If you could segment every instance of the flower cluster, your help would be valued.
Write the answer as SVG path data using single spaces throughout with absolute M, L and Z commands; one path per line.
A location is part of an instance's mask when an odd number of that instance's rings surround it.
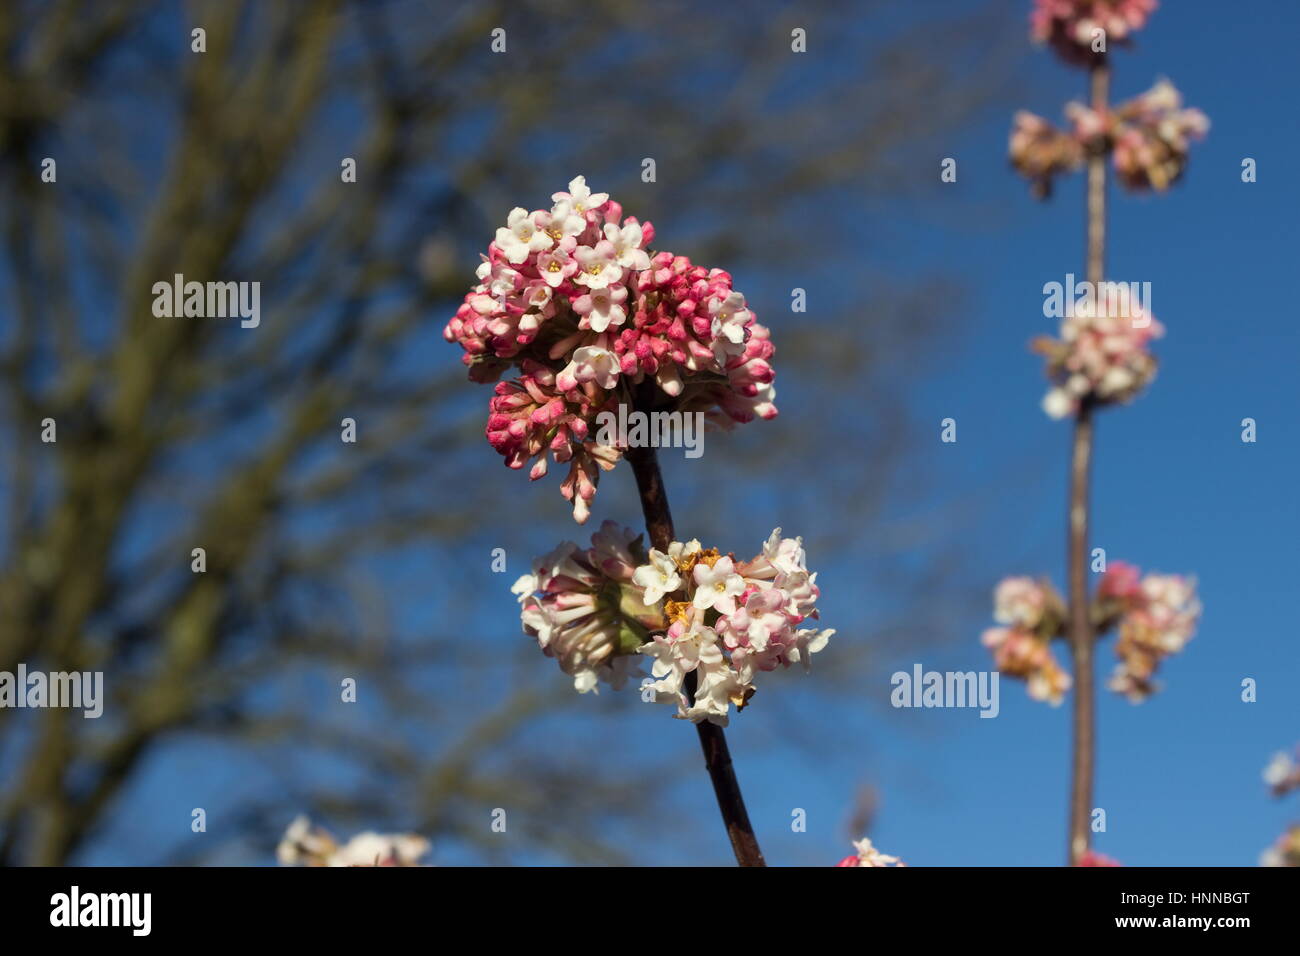
M 1084 150 L 1113 150 L 1113 165 L 1122 184 L 1133 191 L 1152 190 L 1162 193 L 1182 176 L 1188 163 L 1191 139 L 1204 139 L 1209 130 L 1209 120 L 1203 112 L 1194 108 L 1184 108 L 1181 94 L 1168 79 L 1160 79 L 1152 88 L 1111 111 L 1099 112 L 1079 103 L 1068 104 L 1066 112 L 1073 125 L 1073 136 Z
M 1115 650 L 1120 660 L 1108 686 L 1135 701 L 1143 700 L 1156 690 L 1152 678 L 1161 659 L 1182 649 L 1193 634 L 1201 611 L 1193 580 L 1175 575 L 1149 574 L 1142 578 L 1137 568 L 1124 562 L 1111 562 L 1100 583 L 1090 612 L 1092 624 L 1098 637 L 1117 627 L 1120 636 Z M 993 651 L 996 665 L 1001 672 L 1026 679 L 1031 698 L 1059 704 L 1072 681 L 1051 653 L 1050 641 L 1067 636 L 1066 608 L 1062 599 L 1049 582 L 1023 577 L 1009 577 L 1000 582 L 995 591 L 995 619 L 1001 626 L 985 631 L 981 642 Z
M 1300 867 L 1300 824 L 1295 824 L 1288 828 L 1275 843 L 1261 854 L 1260 865 L 1268 867 Z
M 1086 63 L 1092 61 L 1096 30 L 1104 31 L 1107 42 L 1126 42 L 1134 31 L 1141 29 L 1157 7 L 1157 0 L 1036 0 L 1031 16 L 1031 34 L 1036 43 L 1049 43 L 1067 62 Z
M 1009 145 L 1009 157 L 1014 168 L 1029 181 L 1035 198 L 1048 197 L 1055 176 L 1079 169 L 1087 156 L 1112 153 L 1112 164 L 1121 183 L 1132 191 L 1154 190 L 1162 193 L 1184 175 L 1189 159 L 1190 143 L 1207 135 L 1211 123 L 1203 112 L 1194 108 L 1184 108 L 1181 93 L 1166 79 L 1161 79 L 1149 90 L 1115 108 L 1100 111 L 1078 102 L 1068 103 L 1065 112 L 1070 128 L 1061 131 L 1043 117 L 1023 110 L 1015 114 Z
M 290 824 L 277 848 L 277 859 L 283 865 L 297 865 L 330 867 L 419 866 L 418 860 L 430 850 L 430 842 L 424 838 L 413 834 L 394 834 L 388 835 L 366 832 L 357 835 L 341 846 L 328 831 L 312 825 L 307 817 L 299 816 Z
M 1111 133 L 1114 143 L 1114 165 L 1121 182 L 1132 190 L 1150 189 L 1164 191 L 1181 177 L 1187 165 L 1191 139 L 1203 139 L 1209 130 L 1209 120 L 1203 112 L 1194 108 L 1183 109 L 1181 93 L 1167 80 L 1162 79 L 1150 90 L 1133 99 L 1116 111 L 1115 130 Z
M 1120 867 L 1123 865 L 1111 857 L 1087 849 L 1079 858 L 1075 866 L 1080 867 Z
M 651 678 L 646 687 L 656 701 L 677 704 L 677 717 L 726 725 L 731 704 L 743 708 L 755 691 L 756 673 L 800 663 L 808 667 L 810 655 L 821 650 L 835 631 L 800 627 L 805 621 L 818 618 L 816 574 L 807 572 L 801 539 L 782 538 L 777 528 L 756 557 L 745 562 L 693 542 L 672 542 L 667 552 L 643 548 L 639 536 L 606 521 L 586 551 L 568 542 L 535 563 L 533 573 L 520 578 L 513 588 L 521 601 L 523 629 L 574 678 L 578 691 L 594 690 L 599 679 L 619 688 L 636 667 L 638 654 L 652 658 Z
M 1296 747 L 1294 755 L 1283 752 L 1276 753 L 1263 773 L 1264 780 L 1268 785 L 1273 796 L 1281 797 L 1294 790 L 1300 789 L 1300 746 Z M 1264 851 L 1260 858 L 1260 865 L 1271 867 L 1300 867 L 1300 824 L 1293 824 L 1271 847 Z
M 836 867 L 907 867 L 899 858 L 881 853 L 874 847 L 870 839 L 865 838 L 853 843 L 856 853 L 845 857 L 835 864 Z
M 567 541 L 534 562 L 532 573 L 519 577 L 512 589 L 521 603 L 521 619 L 525 633 L 535 638 L 545 655 L 556 658 L 563 672 L 574 678 L 575 688 L 581 693 L 596 690 L 601 679 L 618 690 L 636 670 L 638 649 L 648 640 L 651 628 L 662 626 L 662 612 L 643 603 L 644 589 L 633 583 L 634 570 L 648 558 L 638 536 L 608 520 L 591 536 L 592 546 L 584 550 Z
M 1275 754 L 1262 775 L 1274 796 L 1280 797 L 1293 790 L 1300 789 L 1300 763 L 1296 762 L 1300 754 L 1300 746 L 1297 746 L 1294 756 L 1285 752 Z
M 641 649 L 654 658 L 652 687 L 658 700 L 677 704 L 679 717 L 725 724 L 730 703 L 742 709 L 754 692 L 755 674 L 800 662 L 808 668 L 811 655 L 823 649 L 834 631 L 798 627 L 804 621 L 818 618 L 816 574 L 807 572 L 801 539 L 782 538 L 776 528 L 755 558 L 740 562 L 713 549 L 703 550 L 698 541 L 672 544 L 667 554 L 651 549 L 648 563 L 637 570 L 636 580 L 646 583 L 646 597 L 663 595 L 669 627 Z M 697 682 L 692 696 L 687 692 L 686 676 L 694 671 Z
M 1056 660 L 1050 649 L 1051 640 L 1063 634 L 1066 614 L 1063 601 L 1049 583 L 1025 577 L 1010 577 L 1000 582 L 995 591 L 995 620 L 1002 626 L 986 630 L 981 642 L 992 650 L 998 670 L 1011 676 L 1025 678 L 1030 698 L 1059 704 L 1071 685 L 1071 679 Z
M 517 379 L 498 383 L 490 406 L 487 437 L 509 467 L 520 469 L 532 462 L 529 473 L 534 480 L 546 473 L 548 457 L 570 468 L 562 489 L 580 523 L 587 519 L 600 470 L 612 468 L 623 451 L 618 445 L 600 446 L 595 439 L 596 415 L 632 401 L 632 387 L 651 384 L 655 410 L 699 411 L 720 427 L 776 416 L 772 342 L 725 271 L 694 265 L 688 258 L 663 251 L 651 254 L 654 226 L 623 215 L 622 207 L 605 193 L 592 193 L 581 175 L 554 196 L 550 210 L 513 209 L 483 257 L 475 284 L 445 328 L 444 337 L 462 346 L 472 381 L 495 382 L 512 366 L 521 372 Z
M 1050 195 L 1054 178 L 1058 175 L 1078 169 L 1084 160 L 1083 147 L 1077 137 L 1058 129 L 1046 119 L 1028 111 L 1020 110 L 1015 113 L 1009 145 L 1009 159 L 1018 173 L 1030 182 L 1031 191 L 1035 198 L 1044 199 Z
M 1127 290 L 1122 284 L 1102 283 L 1098 295 L 1076 304 L 1062 320 L 1059 340 L 1044 335 L 1031 342 L 1032 349 L 1046 357 L 1046 375 L 1052 384 L 1041 403 L 1048 416 L 1058 419 L 1075 414 L 1083 401 L 1099 404 L 1125 403 L 1131 400 L 1155 378 L 1157 363 L 1150 350 L 1150 343 L 1163 335 L 1163 326 L 1131 295 L 1112 296 L 1106 290 Z
M 1123 562 L 1112 562 L 1100 583 L 1095 614 L 1103 629 L 1118 618 L 1119 636 L 1115 651 L 1120 660 L 1107 687 L 1135 702 L 1146 700 L 1156 689 L 1152 676 L 1162 659 L 1181 650 L 1194 634 L 1201 610 L 1195 591 L 1195 580 L 1178 575 L 1149 574 L 1141 578 L 1136 568 Z

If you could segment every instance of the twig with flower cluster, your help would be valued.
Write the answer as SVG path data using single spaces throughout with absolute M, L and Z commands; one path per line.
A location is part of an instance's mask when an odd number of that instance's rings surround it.
M 641 683 L 645 699 L 676 705 L 677 717 L 695 722 L 718 804 L 739 864 L 765 865 L 748 817 L 723 732 L 732 706 L 741 711 L 756 692 L 757 673 L 802 663 L 825 646 L 833 631 L 799 626 L 818 617 L 816 575 L 808 572 L 801 542 L 774 531 L 757 556 L 746 561 L 676 536 L 655 448 L 622 434 L 606 438 L 597 426 L 605 412 L 699 414 L 720 428 L 775 415 L 771 341 L 724 270 L 699 267 L 683 256 L 647 250 L 656 230 L 630 216 L 605 193 L 593 193 L 580 175 L 543 210 L 513 209 L 483 258 L 478 279 L 445 329 L 446 339 L 461 345 L 472 381 L 491 382 L 513 367 L 519 377 L 496 383 L 485 433 L 510 468 L 528 467 L 531 480 L 543 478 L 551 461 L 569 466 L 561 490 L 579 524 L 588 520 L 600 475 L 626 456 L 636 479 L 650 542 L 608 520 L 592 535 L 589 549 L 567 541 L 540 559 L 515 584 L 524 631 L 573 679 L 578 692 L 596 692 L 601 681 L 619 689 L 650 658 L 652 674 Z
M 734 854 L 742 866 L 764 866 L 765 862 L 750 821 L 722 727 L 710 720 L 695 722 L 706 765 Z M 676 535 L 656 451 L 653 447 L 628 449 L 627 456 L 635 477 L 648 534 L 656 551 L 664 555 L 671 552 Z M 685 674 L 682 690 L 693 706 L 698 690 L 698 675 L 696 669 Z M 663 582 L 666 577 L 657 567 L 653 573 Z M 675 564 L 670 574 L 677 572 Z
M 1088 68 L 1089 103 L 1070 103 L 1065 110 L 1073 128 L 1062 132 L 1042 118 L 1022 111 L 1016 115 L 1010 142 L 1010 159 L 1039 199 L 1048 197 L 1054 177 L 1086 165 L 1086 295 L 1065 312 L 1060 339 L 1039 338 L 1033 347 L 1047 358 L 1047 375 L 1052 384 L 1042 404 L 1052 418 L 1073 417 L 1067 536 L 1068 606 L 1045 581 L 1009 577 L 997 587 L 994 613 L 1001 627 L 987 631 L 983 639 L 1002 671 L 1028 679 L 1030 696 L 1059 703 L 1072 682 L 1050 652 L 1052 639 L 1067 638 L 1071 650 L 1074 688 L 1072 779 L 1069 809 L 1069 861 L 1080 866 L 1097 857 L 1089 848 L 1095 755 L 1094 647 L 1098 637 L 1117 627 L 1119 664 L 1108 686 L 1138 702 L 1154 692 L 1153 673 L 1162 658 L 1182 648 L 1192 635 L 1200 612 L 1192 581 L 1177 576 L 1149 575 L 1143 579 L 1131 565 L 1112 561 L 1092 599 L 1088 594 L 1089 482 L 1094 443 L 1095 413 L 1104 406 L 1131 401 L 1155 376 L 1156 363 L 1148 348 L 1164 331 L 1141 303 L 1104 296 L 1107 157 L 1121 182 L 1130 189 L 1164 191 L 1186 170 L 1189 139 L 1205 135 L 1209 121 L 1197 110 L 1183 109 L 1180 95 L 1168 80 L 1118 108 L 1109 106 L 1111 74 L 1106 41 L 1126 44 L 1156 7 L 1156 0 L 1036 0 L 1030 23 L 1035 40 L 1050 44 L 1067 62 Z

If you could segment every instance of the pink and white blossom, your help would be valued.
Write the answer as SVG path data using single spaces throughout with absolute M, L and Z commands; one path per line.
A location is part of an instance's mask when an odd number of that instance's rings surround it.
M 299 816 L 288 827 L 277 848 L 276 855 L 281 865 L 292 866 L 345 867 L 418 866 L 420 858 L 429 852 L 431 845 L 427 839 L 414 834 L 383 834 L 367 831 L 353 837 L 344 844 L 339 844 L 327 830 L 313 826 L 307 816 Z
M 1026 680 L 1028 694 L 1033 699 L 1059 705 L 1072 685 L 1071 677 L 1059 664 L 1050 649 L 1049 640 L 1034 632 L 1012 627 L 986 629 L 981 639 L 982 643 L 993 651 L 995 664 L 1001 673 Z
M 648 253 L 643 249 L 644 234 L 640 223 L 629 217 L 625 224 L 620 226 L 610 222 L 605 223 L 603 230 L 605 238 L 611 245 L 615 261 L 620 267 L 630 270 L 640 271 L 649 268 L 650 260 Z
M 1119 639 L 1115 648 L 1119 662 L 1108 684 L 1109 688 L 1128 697 L 1132 702 L 1139 702 L 1151 696 L 1157 688 L 1152 676 L 1163 659 L 1182 650 L 1194 634 L 1202 609 L 1196 595 L 1194 579 L 1178 575 L 1147 574 L 1142 580 L 1140 591 L 1129 598 L 1119 622 Z
M 1280 752 L 1275 754 L 1263 772 L 1263 778 L 1273 795 L 1280 797 L 1293 790 L 1300 789 L 1300 763 L 1296 762 L 1300 754 L 1300 745 L 1294 753 Z
M 560 491 L 573 505 L 575 519 L 580 523 L 586 521 L 602 470 L 612 470 L 623 452 L 616 446 L 596 443 L 590 425 L 601 411 L 614 411 L 614 400 L 593 381 L 580 385 L 571 373 L 571 389 L 560 389 L 557 374 L 542 364 L 525 360 L 520 378 L 495 385 L 486 431 L 488 440 L 514 470 L 530 464 L 529 475 L 533 481 L 548 473 L 548 457 L 558 464 L 568 464 L 568 472 Z
M 1049 43 L 1067 62 L 1088 63 L 1093 59 L 1098 30 L 1104 34 L 1107 45 L 1127 42 L 1134 32 L 1142 28 L 1157 7 L 1157 0 L 1036 0 L 1031 15 L 1031 34 L 1036 43 Z
M 621 285 L 617 285 L 593 290 L 571 301 L 573 310 L 580 317 L 579 328 L 599 333 L 605 332 L 612 326 L 622 326 L 628 316 L 625 307 L 628 295 L 627 287 Z
M 444 330 L 444 338 L 461 346 L 471 380 L 494 384 L 512 367 L 523 375 L 491 402 L 488 435 L 513 468 L 542 456 L 529 473 L 534 480 L 547 472 L 544 449 L 552 449 L 555 462 L 573 462 L 562 493 L 574 503 L 574 518 L 581 522 L 588 516 L 598 470 L 613 466 L 621 455 L 617 450 L 596 451 L 585 441 L 601 409 L 632 401 L 633 390 L 649 380 L 661 394 L 654 397 L 656 410 L 701 413 L 717 428 L 775 417 L 774 346 L 725 271 L 696 266 L 686 257 L 648 249 L 656 234 L 652 224 L 629 216 L 605 193 L 595 193 L 580 175 L 555 196 L 550 210 L 513 209 L 477 268 L 477 280 Z M 521 390 L 547 396 L 522 412 Z
M 1084 159 L 1084 152 L 1077 137 L 1058 130 L 1045 118 L 1024 110 L 1015 112 L 1008 148 L 1009 158 L 1013 168 L 1031 184 L 1031 191 L 1036 198 L 1043 199 L 1050 195 L 1056 176 L 1079 169 Z
M 1031 190 L 1037 198 L 1047 198 L 1057 176 L 1080 169 L 1088 156 L 1109 154 L 1119 182 L 1129 190 L 1163 192 L 1182 177 L 1188 165 L 1192 141 L 1205 138 L 1211 123 L 1200 109 L 1184 108 L 1180 92 L 1166 79 L 1161 79 L 1149 90 L 1113 108 L 1099 108 L 1073 101 L 1064 107 L 1069 129 L 1060 131 L 1046 119 L 1023 110 L 1015 113 L 1009 147 L 1012 166 L 1031 183 Z
M 569 391 L 593 382 L 598 388 L 607 391 L 613 388 L 619 374 L 619 368 L 617 356 L 606 348 L 594 345 L 580 348 L 574 351 L 568 365 L 556 378 L 557 386 L 563 391 Z
M 602 289 L 622 279 L 625 270 L 617 263 L 613 244 L 603 239 L 592 246 L 579 246 L 574 253 L 578 268 L 573 281 L 590 289 Z
M 1115 128 L 1111 134 L 1114 144 L 1113 163 L 1121 183 L 1133 191 L 1152 190 L 1162 193 L 1183 176 L 1188 163 L 1191 141 L 1203 139 L 1208 132 L 1210 124 L 1205 114 L 1196 108 L 1183 108 L 1181 94 L 1168 80 L 1162 79 L 1152 89 L 1116 109 Z
M 1300 867 L 1300 823 L 1288 828 L 1273 845 L 1263 852 L 1260 857 L 1260 865 L 1266 867 Z
M 1088 850 L 1081 854 L 1078 860 L 1074 865 L 1078 867 L 1121 867 L 1122 864 L 1110 857 L 1092 850 Z
M 531 214 L 521 207 L 516 207 L 510 212 L 506 227 L 497 229 L 496 238 L 496 245 L 503 251 L 510 262 L 516 265 L 525 262 L 531 254 L 548 249 L 553 245 L 555 240 L 538 224 L 538 214 Z
M 720 613 L 729 615 L 736 611 L 736 597 L 746 591 L 746 584 L 743 578 L 735 572 L 734 564 L 730 558 L 724 557 L 716 561 L 712 567 L 702 563 L 696 565 L 693 571 L 695 587 L 693 602 L 695 609 L 703 611 L 713 607 Z
M 873 845 L 870 839 L 865 838 L 853 843 L 856 853 L 845 857 L 837 863 L 835 867 L 903 867 L 907 866 L 899 858 L 881 853 Z
M 633 583 L 642 589 L 644 603 L 655 604 L 662 600 L 666 594 L 676 591 L 681 585 L 681 579 L 677 569 L 677 563 L 671 556 L 651 548 L 648 563 L 637 568 L 633 576 Z
M 590 211 L 594 211 L 606 203 L 609 198 L 608 193 L 592 193 L 587 184 L 584 176 L 579 175 L 569 182 L 569 191 L 560 191 L 553 194 L 552 199 L 557 203 L 568 203 L 576 214 L 582 215 Z
M 676 684 L 663 684 L 659 700 L 669 700 L 677 693 L 678 716 L 696 721 L 704 719 L 725 725 L 730 703 L 742 709 L 754 692 L 757 674 L 794 664 L 810 665 L 811 656 L 825 648 L 834 630 L 799 626 L 818 617 L 816 575 L 807 571 L 801 539 L 783 539 L 778 528 L 751 561 L 736 561 L 732 556 L 701 550 L 698 542 L 674 543 L 669 552 L 680 573 L 680 588 L 666 594 L 677 617 L 665 638 L 644 650 L 665 662 L 680 654 Z M 680 680 L 696 666 L 691 642 L 703 639 L 724 655 L 720 661 L 711 651 L 700 674 L 693 704 L 682 691 Z
M 543 653 L 557 660 L 562 671 L 572 677 L 579 693 L 594 691 L 602 680 L 618 690 L 638 668 L 637 652 L 652 629 L 663 622 L 659 612 L 643 603 L 641 589 L 633 584 L 634 571 L 646 557 L 638 536 L 608 520 L 592 537 L 592 546 L 585 550 L 568 541 L 534 562 L 532 573 L 519 577 L 512 589 L 520 601 L 523 630 L 535 639 Z
M 1000 624 L 1016 626 L 1028 630 L 1035 630 L 1042 621 L 1048 605 L 1048 593 L 1043 585 L 1029 577 L 1010 577 L 1002 580 L 996 588 L 994 618 Z
M 634 534 L 607 521 L 586 551 L 569 542 L 534 563 L 534 570 L 515 584 L 524 629 L 547 655 L 556 657 L 579 691 L 593 690 L 600 679 L 618 685 L 635 666 L 634 653 L 651 658 L 651 688 L 655 700 L 676 705 L 679 718 L 726 725 L 731 707 L 743 708 L 754 693 L 757 674 L 798 663 L 808 668 L 811 656 L 825 648 L 834 630 L 801 626 L 818 619 L 816 575 L 807 571 L 801 539 L 782 538 L 777 528 L 754 559 L 745 562 L 702 547 L 698 541 L 672 542 L 666 552 L 644 550 Z
M 1120 632 L 1115 648 L 1119 661 L 1108 687 L 1138 702 L 1155 691 L 1154 673 L 1162 659 L 1181 650 L 1194 634 L 1201 610 L 1193 579 L 1176 575 L 1147 574 L 1144 578 L 1136 567 L 1123 561 L 1112 561 L 1101 578 L 1090 613 L 1095 634 L 1099 637 L 1116 628 Z M 1067 636 L 1065 602 L 1048 582 L 1013 576 L 1001 581 L 995 591 L 995 618 L 1002 626 L 984 631 L 981 642 L 993 651 L 997 668 L 1007 675 L 1026 679 L 1030 697 L 1059 704 L 1072 681 L 1051 652 L 1050 641 Z
M 1047 358 L 1046 373 L 1052 385 L 1042 401 L 1048 416 L 1059 419 L 1076 413 L 1084 400 L 1099 404 L 1125 403 L 1130 401 L 1155 378 L 1157 363 L 1150 350 L 1150 343 L 1164 334 L 1163 326 L 1150 315 L 1143 305 L 1130 296 L 1112 296 L 1108 294 L 1075 304 L 1072 314 L 1062 319 L 1060 338 L 1039 337 L 1032 347 Z M 1118 285 L 1102 284 L 1106 290 Z

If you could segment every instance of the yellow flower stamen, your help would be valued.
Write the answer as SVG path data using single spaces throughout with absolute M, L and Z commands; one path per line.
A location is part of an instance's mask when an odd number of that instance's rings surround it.
M 664 612 L 670 623 L 675 622 L 689 623 L 689 613 L 693 605 L 688 601 L 679 601 L 667 600 L 665 604 Z

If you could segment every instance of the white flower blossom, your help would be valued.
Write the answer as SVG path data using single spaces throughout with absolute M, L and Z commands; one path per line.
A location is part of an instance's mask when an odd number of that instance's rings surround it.
M 730 558 L 724 557 L 718 559 L 712 568 L 702 562 L 694 567 L 694 576 L 696 587 L 693 603 L 696 609 L 703 610 L 714 608 L 724 614 L 733 614 L 736 608 L 736 597 L 743 593 L 746 586 L 743 578 L 735 572 L 734 564 Z
M 518 264 L 525 262 L 531 253 L 549 249 L 556 241 L 546 232 L 540 228 L 528 211 L 521 207 L 516 207 L 509 214 L 507 226 L 497 230 L 496 243 L 511 263 Z
M 610 199 L 608 193 L 592 193 L 586 183 L 585 176 L 579 175 L 570 181 L 568 192 L 557 192 L 552 195 L 552 200 L 558 203 L 567 200 L 571 203 L 572 208 L 575 213 L 582 215 L 591 210 L 598 208 Z
M 665 595 L 679 589 L 681 582 L 676 563 L 671 557 L 653 548 L 649 553 L 649 563 L 638 568 L 633 575 L 633 583 L 644 589 L 644 603 L 654 604 L 662 600 Z

